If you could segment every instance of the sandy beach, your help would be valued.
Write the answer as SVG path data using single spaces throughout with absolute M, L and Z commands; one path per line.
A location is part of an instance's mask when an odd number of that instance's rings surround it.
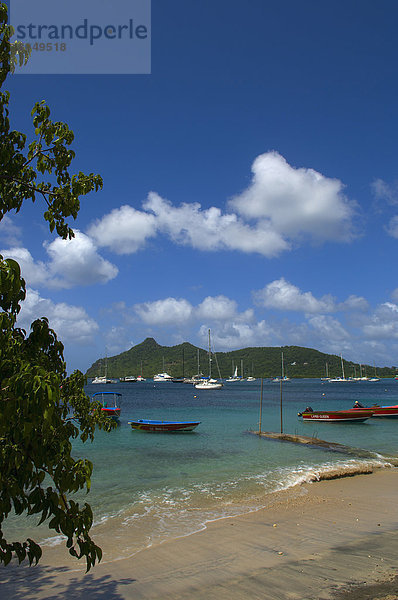
M 370 474 L 317 482 L 277 494 L 270 507 L 243 516 L 224 519 L 209 523 L 206 529 L 190 536 L 169 541 L 142 551 L 127 559 L 107 563 L 105 546 L 104 560 L 88 574 L 84 574 L 84 565 L 70 560 L 65 549 L 46 549 L 39 565 L 33 568 L 13 566 L 1 569 L 1 597 L 8 600 L 27 599 L 84 598 L 88 600 L 103 598 L 108 600 L 197 599 L 290 599 L 353 599 L 392 600 L 398 597 L 398 469 L 383 469 Z

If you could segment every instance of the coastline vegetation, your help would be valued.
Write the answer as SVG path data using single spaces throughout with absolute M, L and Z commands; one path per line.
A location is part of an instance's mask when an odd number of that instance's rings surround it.
M 17 319 L 27 292 L 19 264 L 14 260 L 0 256 L 0 557 L 0 562 L 7 566 L 14 557 L 20 563 L 27 559 L 31 565 L 37 563 L 42 553 L 40 546 L 31 538 L 21 541 L 7 540 L 3 526 L 11 515 L 36 515 L 38 523 L 46 523 L 51 530 L 65 536 L 67 549 L 73 557 L 86 559 L 87 571 L 101 559 L 102 552 L 90 536 L 93 514 L 89 503 L 80 504 L 72 499 L 74 493 L 80 490 L 89 491 L 93 464 L 84 458 L 75 459 L 72 455 L 72 439 L 79 438 L 83 442 L 93 439 L 96 427 L 109 431 L 115 424 L 102 414 L 100 403 L 91 401 L 84 391 L 84 376 L 78 370 L 68 377 L 63 354 L 64 348 L 45 316 L 35 320 L 27 332 L 19 327 Z M 63 239 L 71 239 L 75 235 L 66 220 L 77 217 L 80 206 L 80 197 L 103 186 L 100 175 L 71 174 L 70 170 L 75 154 L 71 147 L 75 135 L 65 123 L 50 119 L 50 110 L 44 101 L 37 102 L 32 109 L 32 130 L 29 144 L 26 133 L 12 130 L 10 93 L 1 89 L 17 63 L 22 67 L 29 58 L 29 49 L 19 42 L 11 43 L 13 29 L 8 24 L 7 4 L 0 4 L 0 221 L 13 211 L 19 212 L 27 201 L 42 203 L 43 216 L 50 230 Z

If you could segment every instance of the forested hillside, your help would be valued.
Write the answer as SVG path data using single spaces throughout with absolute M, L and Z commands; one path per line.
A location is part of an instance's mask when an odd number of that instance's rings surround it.
M 314 349 L 295 346 L 284 346 L 282 347 L 255 347 L 227 352 L 218 352 L 212 356 L 212 374 L 217 377 L 228 378 L 237 365 L 239 375 L 259 377 L 272 377 L 281 375 L 281 356 L 283 352 L 285 376 L 307 378 L 326 376 L 326 367 L 331 377 L 341 376 L 341 360 L 340 356 L 320 352 Z M 199 370 L 206 376 L 209 371 L 209 362 L 207 349 L 198 348 L 187 342 L 171 347 L 159 345 L 153 338 L 147 338 L 143 342 L 116 356 L 98 359 L 87 371 L 86 376 L 93 377 L 106 374 L 111 378 L 142 374 L 147 379 L 157 373 L 165 371 L 174 377 L 191 376 L 198 373 L 198 350 L 199 352 Z M 345 377 L 359 376 L 361 371 L 364 376 L 390 377 L 395 375 L 397 369 L 393 368 L 365 365 L 360 365 L 344 360 Z

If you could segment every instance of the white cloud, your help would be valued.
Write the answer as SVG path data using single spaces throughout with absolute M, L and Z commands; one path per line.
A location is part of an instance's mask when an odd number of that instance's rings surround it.
M 11 246 L 19 246 L 21 238 L 22 232 L 21 228 L 17 226 L 9 215 L 4 215 L 0 222 L 0 239 L 6 243 Z
M 236 250 L 248 253 L 256 252 L 268 257 L 276 256 L 285 250 L 289 249 L 289 244 L 266 221 L 253 226 L 246 224 L 233 213 L 223 214 L 219 208 L 213 207 L 202 211 L 200 203 L 183 203 L 179 207 L 175 207 L 168 201 L 162 198 L 158 194 L 151 192 L 143 206 L 145 210 L 153 212 L 156 217 L 157 228 L 168 235 L 176 243 L 191 246 L 196 249 L 209 251 L 222 250 Z
M 268 308 L 273 308 L 281 310 L 295 311 L 309 313 L 333 312 L 336 308 L 334 299 L 329 295 L 325 295 L 319 300 L 315 298 L 311 292 L 301 292 L 299 288 L 282 278 L 274 281 L 267 285 L 261 290 L 254 292 L 253 296 L 256 304 Z
M 125 205 L 113 210 L 101 219 L 95 221 L 88 229 L 88 233 L 96 242 L 99 247 L 107 246 L 118 254 L 129 254 L 137 252 L 145 243 L 147 239 L 156 235 L 157 231 L 157 222 L 153 215 L 137 210 L 130 206 Z
M 193 309 L 192 305 L 185 299 L 166 298 L 166 299 L 138 304 L 133 307 L 135 312 L 141 320 L 150 325 L 162 325 L 173 324 L 178 325 L 184 323 L 190 319 Z
M 208 319 L 227 320 L 236 316 L 237 312 L 237 303 L 234 301 L 222 295 L 214 297 L 208 296 L 200 303 L 196 309 L 196 314 L 199 319 Z
M 397 183 L 390 185 L 383 180 L 379 178 L 372 182 L 371 187 L 374 195 L 377 200 L 382 200 L 386 201 L 389 205 L 394 205 L 398 203 L 398 187 Z
M 350 295 L 346 300 L 338 305 L 338 309 L 341 310 L 351 311 L 358 312 L 363 312 L 369 310 L 369 305 L 368 301 L 364 298 L 353 295 Z
M 396 215 L 390 219 L 388 224 L 385 229 L 390 236 L 397 239 L 398 237 L 398 216 Z
M 21 270 L 21 274 L 28 286 L 29 285 L 39 286 L 47 283 L 48 277 L 48 267 L 44 262 L 40 261 L 35 262 L 31 254 L 28 249 L 20 247 L 12 247 L 12 248 L 0 250 L 0 254 L 5 258 L 12 258 L 19 263 Z
M 91 285 L 97 283 L 105 283 L 116 277 L 118 273 L 117 267 L 106 260 L 99 255 L 93 241 L 86 235 L 75 229 L 75 237 L 70 240 L 65 240 L 58 238 L 45 246 L 48 253 L 51 259 L 49 266 L 50 279 L 49 284 L 54 287 L 67 288 L 77 285 Z
M 95 320 L 91 319 L 82 307 L 70 305 L 65 303 L 55 303 L 49 299 L 41 297 L 37 291 L 27 287 L 26 299 L 22 304 L 21 310 L 18 316 L 18 326 L 24 328 L 29 333 L 31 323 L 36 319 L 46 316 L 49 321 L 50 327 L 56 331 L 59 340 L 85 345 L 92 343 L 94 334 L 98 331 L 99 327 Z
M 393 340 L 398 339 L 398 305 L 390 302 L 386 302 L 376 308 L 373 314 L 367 320 L 362 329 L 365 337 L 372 340 L 387 339 L 391 339 Z
M 89 237 L 75 229 L 75 238 L 67 241 L 57 237 L 52 243 L 45 243 L 44 246 L 50 258 L 47 262 L 35 261 L 31 254 L 26 248 L 16 247 L 0 251 L 4 257 L 14 258 L 21 266 L 22 275 L 29 286 L 46 286 L 52 288 L 69 288 L 79 285 L 91 285 L 97 283 L 105 283 L 117 276 L 118 268 L 99 255 L 93 242 Z
M 273 151 L 258 156 L 252 166 L 253 178 L 250 186 L 230 201 L 229 205 L 241 215 L 250 219 L 267 220 L 272 231 L 288 239 L 296 239 L 305 236 L 318 241 L 350 241 L 352 237 L 352 219 L 354 212 L 354 203 L 347 200 L 343 193 L 343 183 L 337 179 L 328 178 L 312 169 L 291 167 L 279 153 Z
M 326 177 L 312 169 L 296 169 L 290 166 L 284 158 L 276 152 L 268 152 L 257 157 L 253 164 L 253 179 L 251 185 L 228 203 L 229 211 L 224 213 L 218 206 L 203 209 L 200 203 L 185 202 L 177 206 L 154 192 L 150 192 L 140 212 L 127 204 L 114 210 L 89 226 L 88 233 L 99 247 L 106 246 L 119 254 L 131 254 L 142 248 L 149 239 L 161 234 L 168 236 L 174 243 L 191 247 L 203 251 L 238 251 L 246 253 L 258 253 L 269 258 L 275 257 L 292 248 L 292 243 L 307 238 L 318 242 L 331 241 L 336 242 L 349 241 L 353 238 L 352 223 L 355 204 L 343 195 L 343 185 L 341 181 Z
M 220 323 L 212 330 L 211 337 L 212 345 L 214 350 L 226 351 L 239 348 L 271 345 L 274 341 L 277 334 L 271 326 L 263 320 L 257 323 L 247 323 L 240 321 L 233 321 L 229 323 Z M 208 341 L 208 325 L 201 325 L 199 332 L 199 336 L 201 337 L 203 346 L 207 347 Z

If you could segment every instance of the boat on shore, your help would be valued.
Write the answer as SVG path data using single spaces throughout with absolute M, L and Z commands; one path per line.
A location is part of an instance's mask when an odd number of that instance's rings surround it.
M 362 422 L 372 417 L 373 413 L 370 409 L 359 409 L 337 410 L 314 411 L 311 407 L 307 407 L 304 411 L 297 414 L 305 421 L 328 422 Z
M 99 401 L 102 405 L 101 412 L 111 419 L 117 420 L 120 418 L 121 408 L 120 406 L 121 402 L 122 394 L 117 392 L 97 392 L 92 396 L 92 400 Z
M 149 432 L 190 432 L 194 430 L 201 422 L 195 421 L 171 421 L 157 420 L 140 419 L 136 420 L 127 422 L 133 428 L 131 429 Z

